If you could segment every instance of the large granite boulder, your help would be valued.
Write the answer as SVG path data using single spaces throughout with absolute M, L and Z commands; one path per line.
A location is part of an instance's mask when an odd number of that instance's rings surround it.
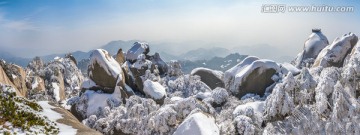
M 320 53 L 317 57 L 314 63 L 313 67 L 319 67 L 317 66 L 328 67 L 332 67 L 330 66 L 338 67 L 342 67 L 345 59 L 350 52 L 357 43 L 358 41 L 358 37 L 353 33 L 348 33 L 350 34 L 346 34 L 339 38 L 339 37 L 335 39 L 331 45 L 325 47 Z
M 117 84 L 118 76 L 121 80 L 122 84 L 125 84 L 125 77 L 123 72 L 122 69 L 117 61 L 105 50 L 101 49 L 98 49 L 93 51 L 90 57 L 90 63 L 88 69 L 88 74 L 90 79 L 92 80 L 98 85 L 102 87 L 111 88 L 116 88 L 114 87 L 118 85 Z M 105 91 L 103 92 L 112 93 L 113 91 L 109 91 Z
M 140 54 L 144 54 L 145 55 L 149 53 L 150 51 L 149 45 L 147 43 L 143 42 L 135 42 L 131 48 L 127 51 L 126 56 L 126 60 L 132 63 L 134 63 L 136 61 Z
M 213 70 L 206 68 L 196 68 L 191 71 L 191 75 L 197 75 L 201 77 L 201 81 L 205 83 L 207 85 L 212 89 L 214 89 L 218 87 L 224 88 L 225 86 L 223 80 L 224 73 L 220 71 Z
M 305 42 L 303 49 L 303 51 L 299 54 L 298 55 L 297 59 L 295 60 L 295 64 L 297 68 L 301 68 L 307 65 L 312 65 L 314 61 L 318 55 L 325 47 L 329 45 L 329 42 L 326 36 L 324 35 L 323 34 L 320 29 L 314 29 L 313 28 L 312 33 L 309 37 Z
M 245 59 L 243 59 L 245 60 L 234 68 L 232 68 L 225 72 L 227 78 L 225 78 L 226 89 L 228 89 L 234 94 L 239 97 L 241 97 L 249 93 L 252 93 L 260 95 L 264 95 L 266 88 L 273 84 L 275 81 L 273 80 L 273 76 L 278 72 L 280 72 L 280 68 L 278 64 L 272 61 L 268 60 L 256 60 L 256 58 L 250 57 Z M 244 65 L 242 66 L 239 65 Z
M 220 135 L 219 127 L 218 126 L 215 122 L 215 119 L 210 115 L 205 114 L 202 112 L 197 112 L 195 113 L 190 115 L 181 123 L 173 134 L 174 135 Z

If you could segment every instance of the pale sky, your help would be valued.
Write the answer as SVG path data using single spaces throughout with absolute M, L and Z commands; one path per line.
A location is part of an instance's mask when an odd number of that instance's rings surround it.
M 143 40 L 152 43 L 169 43 L 169 47 L 173 44 L 184 44 L 184 48 L 198 47 L 187 43 L 194 42 L 200 42 L 199 46 L 210 44 L 230 49 L 234 47 L 267 44 L 282 49 L 288 55 L 295 56 L 301 49 L 304 42 L 310 34 L 312 28 L 321 28 L 331 43 L 337 37 L 349 32 L 360 34 L 360 0 L 303 0 L 299 1 L 291 0 L 282 0 L 278 1 L 268 0 L 207 0 L 142 0 L 138 1 L 130 0 L 8 0 L 0 0 L 0 48 L 6 51 L 22 57 L 30 57 L 58 53 L 62 53 L 80 50 L 87 51 L 103 45 L 114 40 Z M 265 4 L 285 4 L 289 6 L 309 6 L 313 5 L 348 6 L 353 6 L 355 11 L 343 13 L 288 13 L 261 13 L 261 7 Z

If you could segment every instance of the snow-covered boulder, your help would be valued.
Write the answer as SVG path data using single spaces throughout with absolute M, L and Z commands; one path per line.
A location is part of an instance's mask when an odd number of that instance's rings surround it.
M 281 64 L 280 65 L 281 69 L 281 73 L 284 74 L 288 74 L 286 73 L 290 72 L 295 76 L 297 75 L 302 71 L 291 64 L 289 63 L 283 63 Z
M 274 82 L 273 77 L 276 73 L 280 71 L 280 68 L 278 64 L 273 61 L 269 60 L 259 60 L 258 61 L 256 57 L 249 57 L 245 59 L 244 60 L 244 61 L 232 68 L 225 72 L 225 85 L 227 90 L 228 88 L 231 92 L 239 97 L 241 97 L 249 93 L 252 93 L 260 95 L 264 95 L 266 88 L 273 84 Z
M 246 115 L 247 111 L 250 109 L 252 109 L 254 114 L 257 115 L 263 116 L 262 115 L 264 109 L 265 103 L 264 101 L 253 101 L 255 102 L 250 102 L 243 104 L 237 106 L 233 112 L 233 116 Z
M 224 73 L 220 71 L 213 70 L 206 68 L 196 68 L 191 71 L 191 75 L 196 75 L 200 76 L 202 82 L 203 82 L 208 85 L 211 89 L 215 89 L 217 87 L 225 88 L 223 80 L 222 82 L 224 74 Z
M 117 53 L 116 56 L 115 60 L 121 65 L 125 62 L 125 58 L 124 54 L 122 50 L 122 48 L 120 48 Z
M 168 72 L 168 66 L 165 61 L 162 60 L 159 53 L 155 53 L 152 57 L 151 55 L 149 59 L 152 63 L 152 64 L 157 65 L 157 67 L 159 71 L 159 75 L 163 76 L 164 75 Z
M 160 83 L 151 81 L 152 80 L 146 80 L 144 83 L 144 90 L 143 88 L 144 93 L 156 101 L 157 103 L 162 104 L 163 104 L 163 102 L 166 96 L 166 91 L 165 89 Z
M 313 28 L 312 33 L 309 37 L 305 42 L 303 49 L 303 50 L 298 56 L 295 61 L 295 63 L 296 67 L 301 68 L 305 66 L 307 65 L 305 64 L 309 64 L 309 66 L 311 66 L 316 58 L 319 54 L 325 47 L 329 45 L 329 43 L 327 37 L 324 35 L 323 34 L 320 29 L 314 29 Z
M 353 33 L 348 33 L 350 34 L 346 34 L 339 38 L 339 37 L 334 40 L 332 44 L 323 49 L 319 54 L 314 63 L 313 67 L 319 67 L 317 66 L 328 67 L 333 66 L 338 67 L 342 67 L 345 59 L 347 55 L 351 52 L 352 49 L 356 44 L 358 40 L 358 37 Z
M 122 81 L 123 81 L 123 85 L 125 83 L 124 76 L 123 72 L 118 62 L 105 50 L 101 49 L 98 49 L 93 51 L 90 57 L 90 63 L 88 69 L 88 74 L 90 79 L 94 81 L 97 85 L 102 86 L 100 87 L 114 88 L 118 79 L 119 76 Z M 111 90 L 108 91 L 106 90 L 103 92 L 111 93 L 113 92 L 113 88 L 111 92 Z
M 142 42 L 135 42 L 131 48 L 127 51 L 126 56 L 126 60 L 132 63 L 134 63 L 137 59 L 140 54 L 142 54 L 147 55 L 145 54 L 149 53 L 150 49 L 148 43 Z
M 189 116 L 179 125 L 177 129 L 173 134 L 174 135 L 214 135 L 218 135 L 220 134 L 219 129 L 215 122 L 215 120 L 212 116 L 205 114 L 201 112 L 197 112 Z
M 253 56 L 249 56 L 247 57 L 242 61 L 238 64 L 226 71 L 225 70 L 224 76 L 225 88 L 228 89 L 234 89 L 236 88 L 231 88 L 233 85 L 234 87 L 235 75 L 238 73 L 243 69 L 249 65 L 253 62 L 257 60 L 259 60 L 259 58 Z

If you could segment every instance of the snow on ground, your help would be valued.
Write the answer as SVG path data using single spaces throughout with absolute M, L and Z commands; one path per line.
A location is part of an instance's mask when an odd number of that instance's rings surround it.
M 197 112 L 187 117 L 179 126 L 173 135 L 218 135 L 220 134 L 218 126 L 215 124 L 215 120 L 212 116 L 199 112 Z
M 152 80 L 146 80 L 144 83 L 144 87 L 143 89 L 145 93 L 155 99 L 160 99 L 164 97 L 165 95 L 166 97 L 166 91 L 165 89 L 160 83 L 151 81 Z
M 47 102 L 49 101 L 38 101 L 40 102 L 36 102 L 43 108 L 43 112 L 42 110 L 41 114 L 47 117 L 52 121 L 56 122 L 60 132 L 59 131 L 59 135 L 75 135 L 77 133 L 77 129 L 75 129 L 70 126 L 57 122 L 57 120 L 61 119 L 63 118 L 61 114 L 58 113 L 51 109 L 57 107 L 52 106 Z
M 99 64 L 108 74 L 114 76 L 112 77 L 117 78 L 118 75 L 122 73 L 121 67 L 120 66 L 118 62 L 112 57 L 111 56 L 106 50 L 100 49 L 98 49 L 93 51 L 90 57 L 90 62 L 92 66 L 95 62 Z M 89 75 L 91 74 L 90 72 Z

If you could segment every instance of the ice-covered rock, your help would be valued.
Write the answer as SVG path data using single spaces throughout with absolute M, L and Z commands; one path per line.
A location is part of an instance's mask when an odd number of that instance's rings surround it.
M 351 52 L 352 49 L 356 44 L 358 40 L 358 37 L 353 33 L 348 33 L 350 34 L 346 34 L 339 38 L 339 37 L 335 39 L 331 45 L 325 47 L 319 54 L 314 63 L 313 67 L 321 66 L 324 67 L 328 67 L 333 66 L 338 67 L 342 67 L 345 59 L 347 55 Z
M 302 71 L 289 63 L 283 63 L 281 64 L 280 65 L 282 74 L 288 74 L 286 73 L 291 72 L 295 77 L 297 75 Z
M 280 68 L 278 64 L 270 60 L 259 60 L 258 61 L 256 57 L 249 57 L 245 59 L 239 64 L 225 72 L 225 83 L 226 89 L 228 89 L 232 92 L 239 97 L 241 97 L 245 95 L 245 94 L 252 93 L 260 95 L 264 95 L 266 88 L 273 84 L 274 83 L 273 76 L 276 73 L 280 71 Z
M 132 63 L 135 63 L 133 62 L 137 61 L 138 56 L 142 54 L 147 55 L 145 54 L 149 53 L 150 49 L 148 43 L 142 42 L 135 42 L 131 48 L 127 51 L 126 56 L 126 60 Z
M 220 134 L 218 126 L 217 126 L 213 117 L 209 115 L 205 114 L 201 112 L 197 112 L 189 116 L 180 124 L 176 130 L 173 135 L 186 135 L 184 134 L 193 135 L 218 135 Z
M 295 61 L 295 63 L 296 67 L 301 68 L 309 64 L 309 66 L 311 66 L 316 58 L 319 54 L 325 47 L 329 45 L 329 42 L 326 36 L 322 33 L 320 29 L 314 29 L 313 28 L 312 33 L 307 40 L 306 40 L 304 45 L 303 50 L 298 56 Z
M 148 80 L 144 81 L 144 88 L 143 90 L 145 94 L 154 99 L 157 103 L 162 104 L 164 100 L 165 96 L 166 98 L 166 93 L 165 89 L 160 83 L 151 81 L 152 80 Z
M 220 71 L 213 70 L 206 68 L 196 68 L 191 71 L 191 75 L 196 75 L 200 76 L 202 82 L 203 82 L 208 85 L 211 89 L 216 89 L 214 88 L 219 87 L 223 88 L 225 87 L 224 84 L 223 79 L 224 73 Z
M 90 79 L 94 81 L 97 85 L 104 87 L 110 88 L 114 88 L 118 79 L 118 76 L 124 83 L 122 84 L 125 84 L 124 74 L 118 62 L 106 51 L 102 49 L 98 49 L 93 51 L 90 57 L 90 63 L 88 69 L 88 74 Z M 113 91 L 109 90 L 111 91 L 103 91 L 108 93 L 112 93 Z

